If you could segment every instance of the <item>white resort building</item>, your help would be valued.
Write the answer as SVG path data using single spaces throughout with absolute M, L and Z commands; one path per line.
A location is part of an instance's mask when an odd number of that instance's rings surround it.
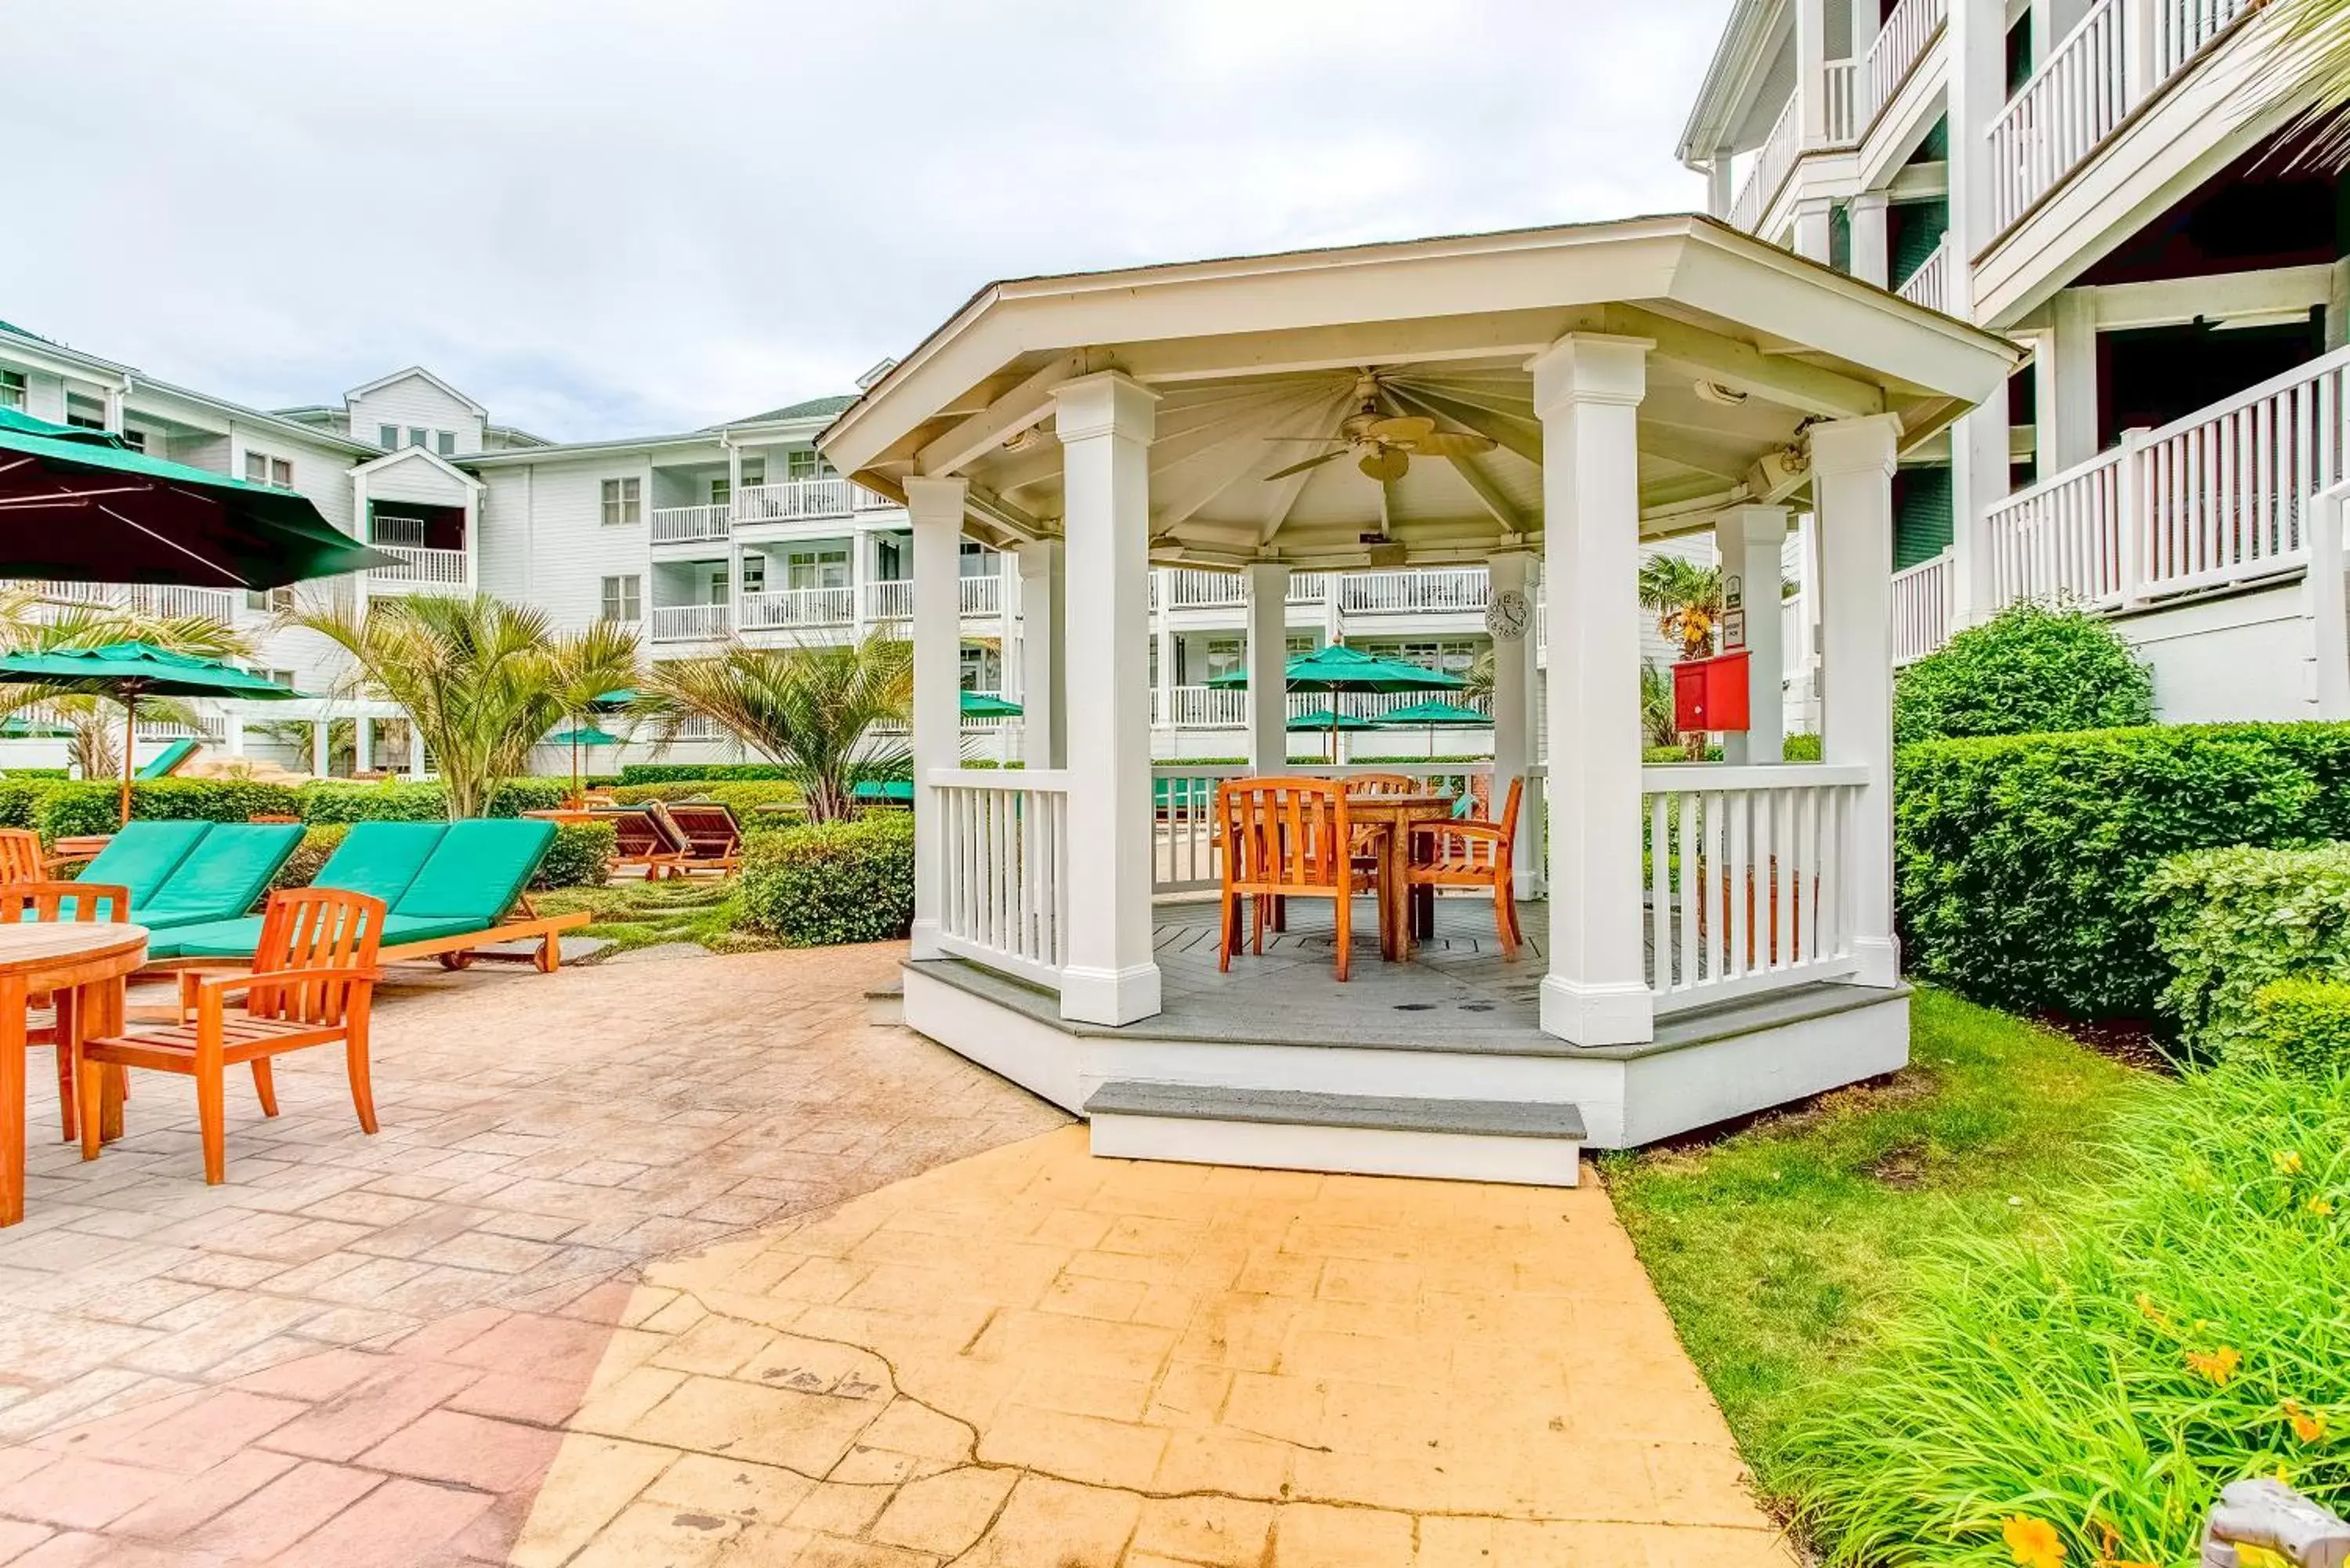
M 1679 145 L 1683 160 L 1710 176 L 1711 212 L 1742 229 L 2026 344 L 2033 357 L 2010 387 L 1936 441 L 1905 449 L 1896 483 L 1897 658 L 1908 660 L 2016 597 L 2070 598 L 2109 616 L 2155 669 L 2158 709 L 2167 720 L 2350 718 L 2350 652 L 2344 648 L 2338 506 L 2320 504 L 2343 476 L 2344 369 L 2350 365 L 2350 245 L 2342 180 L 2297 166 L 2288 138 L 2294 113 L 2260 70 L 2274 55 L 2274 16 L 2254 0 L 1736 0 Z

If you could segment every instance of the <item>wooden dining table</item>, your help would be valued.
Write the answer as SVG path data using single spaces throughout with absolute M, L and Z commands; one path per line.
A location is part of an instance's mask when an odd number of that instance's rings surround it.
M 1404 794 L 1349 794 L 1345 805 L 1351 823 L 1381 825 L 1387 827 L 1380 851 L 1378 898 L 1381 955 L 1388 962 L 1408 959 L 1413 941 L 1408 869 L 1409 864 L 1411 828 L 1418 824 L 1451 820 L 1458 803 L 1452 795 L 1431 793 Z
M 0 1226 L 15 1225 L 23 1220 L 26 1137 L 26 1013 L 33 994 L 54 993 L 60 1037 L 74 1044 L 122 1028 L 126 980 L 145 962 L 148 931 L 139 925 L 102 922 L 0 923 Z M 120 1074 L 109 1071 L 100 1117 L 101 1136 L 120 1136 Z

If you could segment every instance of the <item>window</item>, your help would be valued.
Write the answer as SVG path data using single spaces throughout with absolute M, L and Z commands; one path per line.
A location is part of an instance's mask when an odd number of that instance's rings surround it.
M 757 555 L 746 555 L 742 558 L 741 572 L 742 591 L 747 595 L 764 591 L 765 558 Z
M 407 431 L 407 445 L 413 447 L 423 447 L 429 444 L 430 431 L 421 428 L 410 427 Z
M 731 497 L 731 482 L 724 478 L 712 478 L 709 483 L 709 504 L 714 506 L 726 504 Z
M 386 451 L 390 451 L 400 446 L 400 427 L 395 424 L 381 424 L 379 428 L 379 445 Z
M 122 441 L 130 450 L 143 453 L 147 451 L 147 437 L 145 431 L 127 429 L 121 434 Z
M 294 688 L 296 672 L 288 669 L 274 669 L 258 666 L 247 666 L 248 672 L 276 684 L 289 688 Z
M 27 400 L 26 379 L 23 373 L 11 370 L 0 369 L 0 408 L 21 411 L 26 408 Z
M 812 449 L 791 449 L 786 452 L 787 478 L 795 481 L 835 477 L 837 472 L 820 453 Z
M 640 482 L 637 477 L 603 480 L 601 486 L 601 515 L 605 525 L 636 524 L 641 522 L 640 503 Z
M 641 577 L 636 575 L 617 576 L 601 578 L 602 614 L 604 619 L 632 624 L 641 619 Z
M 281 488 L 291 488 L 293 483 L 293 466 L 289 460 L 279 458 L 259 452 L 247 451 L 244 462 L 244 478 L 251 483 L 269 484 Z
M 439 455 L 445 458 L 455 455 L 455 434 L 450 431 L 438 431 L 436 435 L 436 450 Z
M 249 591 L 244 595 L 244 602 L 247 608 L 266 613 L 290 612 L 295 607 L 294 589 L 290 587 L 280 587 L 271 589 Z M 291 676 L 287 672 L 285 683 L 291 684 Z
M 849 553 L 847 545 L 804 545 L 790 549 L 786 555 L 787 587 L 794 589 L 847 587 L 850 582 Z
M 102 400 L 78 393 L 68 393 L 66 401 L 66 423 L 76 428 L 103 430 L 106 424 L 105 405 Z
M 761 485 L 765 483 L 765 462 L 764 456 L 746 456 L 741 460 L 741 483 L 746 486 Z
M 723 605 L 729 602 L 729 573 L 723 567 L 712 571 L 709 583 L 707 602 L 712 605 Z

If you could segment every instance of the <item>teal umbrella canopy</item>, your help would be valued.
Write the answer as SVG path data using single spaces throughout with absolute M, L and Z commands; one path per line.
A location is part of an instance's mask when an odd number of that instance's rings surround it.
M 589 747 L 601 746 L 618 746 L 625 743 L 621 738 L 595 726 L 567 728 L 550 734 L 540 743 L 551 745 Z
M 53 423 L 14 410 L 0 408 L 0 431 L 125 450 L 130 450 L 121 438 L 105 431 Z
M 598 694 L 590 705 L 593 710 L 599 712 L 609 711 L 627 707 L 639 701 L 639 693 L 633 689 L 624 688 Z
M 1284 668 L 1285 689 L 1294 692 L 1393 692 L 1462 689 L 1468 683 L 1461 677 L 1335 644 L 1288 659 Z M 1206 684 L 1217 689 L 1243 690 L 1249 684 L 1244 668 L 1210 680 Z
M 1388 711 L 1376 721 L 1380 726 L 1399 727 L 1444 726 L 1480 727 L 1492 723 L 1491 716 L 1474 709 L 1441 700 L 1431 700 Z
M 992 694 L 965 691 L 960 693 L 961 714 L 967 718 L 1003 718 L 1023 716 L 1024 711 L 1021 705 Z
M 285 701 L 303 694 L 220 660 L 174 651 L 136 639 L 88 648 L 63 648 L 16 653 L 0 659 L 0 683 L 55 685 L 115 699 L 173 696 Z
M 1292 732 L 1356 732 L 1371 730 L 1377 727 L 1372 721 L 1326 709 L 1318 709 L 1296 715 L 1288 720 L 1285 728 Z

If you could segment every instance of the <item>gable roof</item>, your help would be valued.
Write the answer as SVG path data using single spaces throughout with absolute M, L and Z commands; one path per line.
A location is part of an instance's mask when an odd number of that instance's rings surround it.
M 806 419 L 830 419 L 843 411 L 858 400 L 851 394 L 815 398 L 728 421 L 724 428 L 741 425 L 771 423 Z
M 475 416 L 487 419 L 487 410 L 452 385 L 420 366 L 412 366 L 385 376 L 346 393 L 346 403 L 405 379 L 421 379 L 463 405 Z
M 355 466 L 351 472 L 355 474 L 365 474 L 384 471 L 412 460 L 421 461 L 470 488 L 476 490 L 484 488 L 483 481 L 425 447 L 409 445 Z

